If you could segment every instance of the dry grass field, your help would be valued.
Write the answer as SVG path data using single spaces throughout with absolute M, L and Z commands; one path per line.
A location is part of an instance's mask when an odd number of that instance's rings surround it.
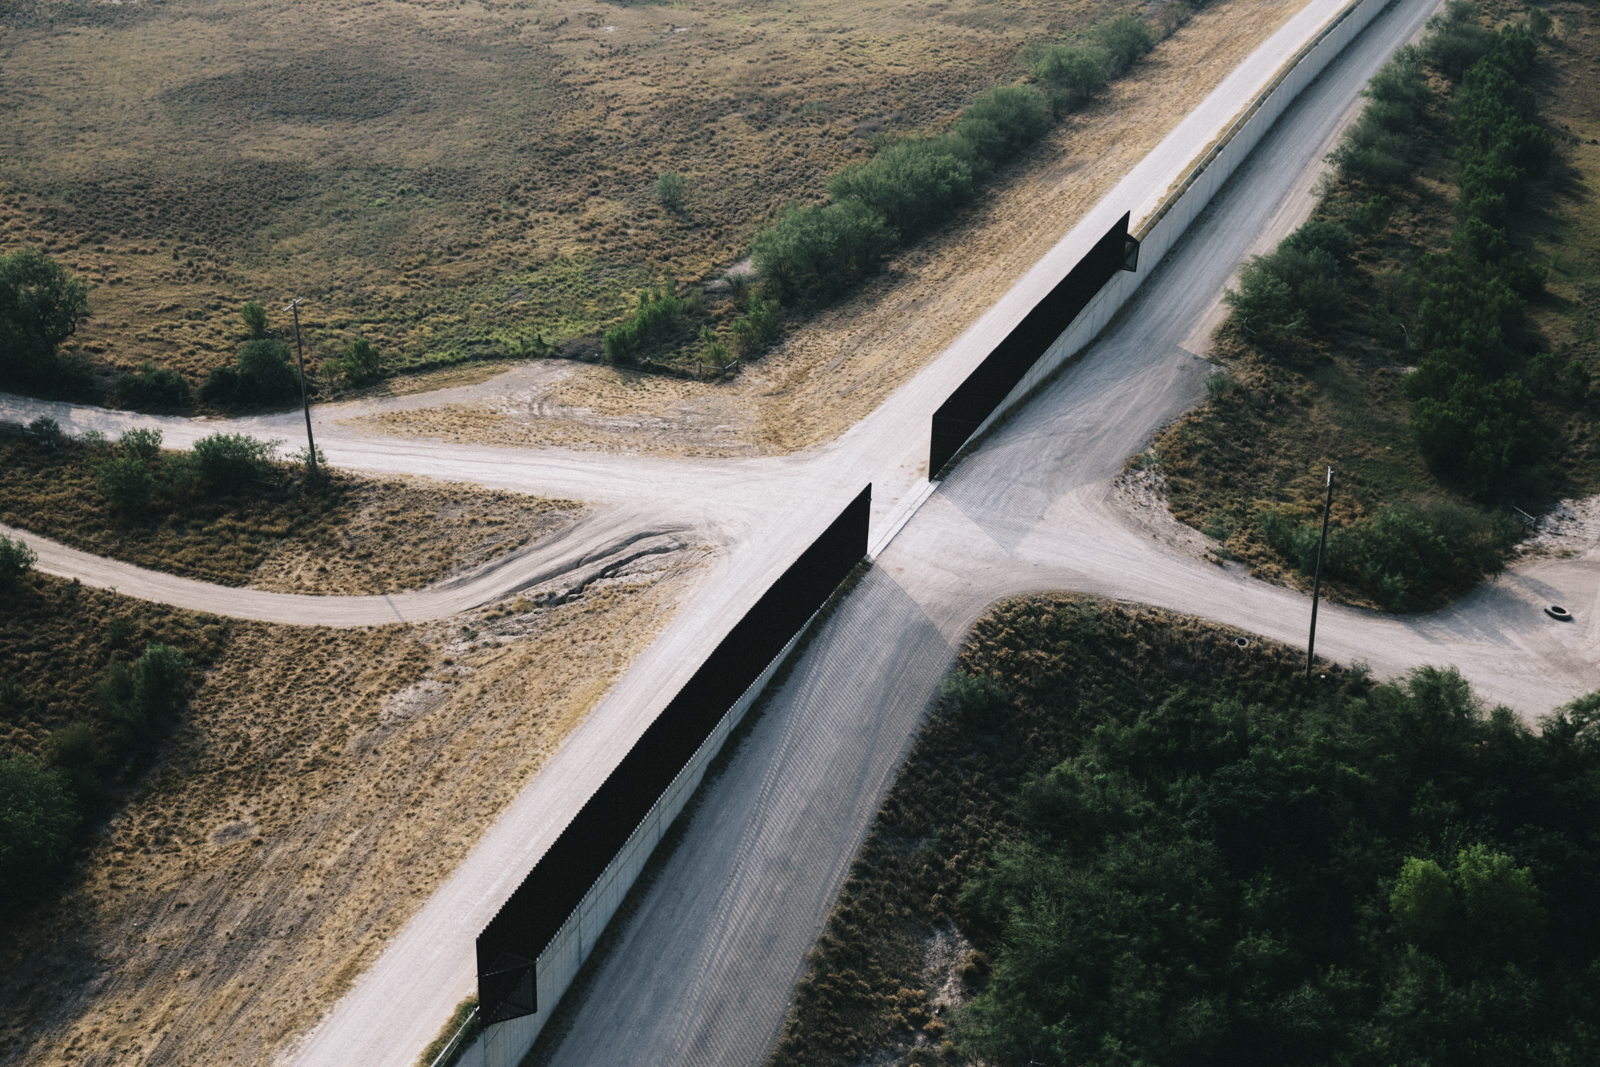
M 832 439 L 867 414 L 944 349 L 1049 249 L 1216 84 L 1303 6 L 1301 0 L 1228 0 L 1203 9 L 1112 85 L 1098 101 L 1066 118 L 986 187 L 978 200 L 951 224 L 899 252 L 856 292 L 807 316 L 775 351 L 726 382 L 680 380 L 616 367 L 572 363 L 570 373 L 552 382 L 497 391 L 487 384 L 482 400 L 431 410 L 365 416 L 357 423 L 384 432 L 511 445 L 539 445 L 713 456 L 742 456 L 792 452 Z M 1015 77 L 1010 53 L 996 60 L 995 76 Z M 810 183 L 819 190 L 823 170 Z
M 93 282 L 94 315 L 75 345 L 104 371 L 152 358 L 195 379 L 228 359 L 243 335 L 236 310 L 252 296 L 274 309 L 295 292 L 309 296 L 304 318 L 316 355 L 330 355 L 358 335 L 372 339 L 393 365 L 451 360 L 537 329 L 556 341 L 589 335 L 621 313 L 639 287 L 671 273 L 685 282 L 716 276 L 743 255 L 746 239 L 783 201 L 819 197 L 827 173 L 867 154 L 871 134 L 936 126 L 990 83 L 1017 78 L 1017 49 L 1128 9 L 1117 0 L 869 0 L 847 5 L 821 0 L 755 7 L 733 0 L 684 7 L 528 0 L 381 0 L 362 2 L 8 0 L 0 8 L 0 252 L 39 245 Z M 683 173 L 690 187 L 682 212 L 664 213 L 650 193 L 658 174 Z
M 437 482 L 423 477 L 373 479 L 333 469 L 321 489 L 313 491 L 280 467 L 271 482 L 217 497 L 189 492 L 158 496 L 150 508 L 129 514 L 108 503 L 96 486 L 95 464 L 104 458 L 75 442 L 53 452 L 19 443 L 0 448 L 0 523 L 38 533 L 83 550 L 158 570 L 231 586 L 248 586 L 269 591 L 335 595 L 391 593 L 415 589 L 505 554 L 574 521 L 582 511 L 581 503 Z
M 0 924 L 0 1062 L 33 1064 L 270 1064 L 320 1018 L 474 845 L 481 833 L 663 626 L 698 578 L 699 552 L 647 560 L 562 606 L 537 609 L 522 601 L 429 626 L 340 631 L 233 622 L 223 637 L 106 593 L 83 593 L 96 610 L 144 620 L 146 630 L 216 655 L 162 758 L 133 797 L 96 835 L 61 898 Z

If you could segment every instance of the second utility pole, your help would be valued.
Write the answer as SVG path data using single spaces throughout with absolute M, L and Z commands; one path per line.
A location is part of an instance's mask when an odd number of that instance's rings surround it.
M 295 297 L 284 310 L 293 310 L 296 340 L 296 352 L 302 390 L 302 401 L 308 440 L 308 460 L 311 481 L 314 485 L 318 478 L 318 470 L 314 440 L 312 434 L 312 426 L 309 414 L 308 388 L 304 367 L 300 328 L 298 317 L 298 305 L 303 301 L 304 297 Z
M 1320 576 L 1326 544 L 1333 488 L 1333 470 L 1330 465 L 1327 469 L 1327 491 L 1314 582 L 1306 676 L 1307 680 L 1311 679 L 1314 662 L 1314 650 L 1318 600 L 1320 589 Z

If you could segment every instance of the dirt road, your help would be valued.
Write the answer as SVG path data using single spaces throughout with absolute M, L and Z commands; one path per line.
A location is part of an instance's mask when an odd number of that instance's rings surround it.
M 971 622 L 999 597 L 1049 589 L 1085 590 L 1197 614 L 1288 643 L 1304 641 L 1307 598 L 1203 561 L 1128 516 L 1111 487 L 1127 456 L 1138 451 L 1160 426 L 1202 397 L 1201 375 L 1211 368 L 1183 347 L 1212 308 L 1234 266 L 1251 246 L 1299 223 L 1311 206 L 1302 194 L 1307 165 L 1321 159 L 1332 126 L 1378 63 L 1426 16 L 1434 0 L 1410 0 L 1380 19 L 1283 120 L 1101 341 L 959 467 L 882 554 L 875 569 L 823 630 L 719 779 L 705 787 L 685 836 L 627 923 L 579 1002 L 564 1006 L 570 1028 L 544 1061 L 562 1067 L 629 1062 L 682 1065 L 760 1063 L 785 1014 L 790 991 L 865 830 L 874 812 Z M 1456 663 L 1484 695 L 1532 715 L 1593 687 L 1600 670 L 1600 546 L 1582 558 L 1523 567 L 1444 612 L 1421 618 L 1399 618 L 1324 606 L 1318 646 L 1331 659 L 1368 662 L 1381 677 L 1424 663 Z M 1582 624 L 1558 624 L 1542 615 L 1541 604 L 1557 599 L 1581 605 Z
M 866 481 L 873 482 L 875 530 L 901 500 L 924 487 L 928 414 L 1120 213 L 1131 208 L 1136 222 L 1153 208 L 1185 167 L 1282 63 L 1340 7 L 1335 0 L 1314 0 L 1205 99 L 1026 275 L 928 367 L 838 440 L 797 456 L 722 463 L 549 450 L 534 452 L 363 436 L 326 419 L 318 437 L 336 463 L 382 471 L 401 470 L 679 515 L 697 538 L 723 547 L 697 594 L 539 775 L 504 811 L 482 842 L 298 1052 L 302 1064 L 407 1064 L 472 983 L 472 937 L 677 688 L 783 567 Z M 909 711 L 892 719 L 908 730 L 948 659 L 926 640 L 929 626 L 948 644 L 993 597 L 1028 588 L 1083 588 L 1143 599 L 1211 617 L 1247 619 L 1260 632 L 1296 637 L 1304 599 L 1172 553 L 1109 507 L 1109 481 L 1159 424 L 1198 397 L 1199 361 L 1179 350 L 1241 254 L 1272 214 L 1232 216 L 1220 205 L 1148 285 L 1143 301 L 1121 318 L 1144 332 L 1109 339 L 957 472 L 882 556 L 880 577 L 900 585 L 872 603 L 896 602 L 898 623 L 850 601 L 832 626 L 846 627 L 835 647 L 866 650 L 849 670 L 823 671 L 829 693 L 871 692 L 893 676 Z M 703 1017 L 760 1044 L 770 1032 L 821 905 L 827 901 L 898 755 L 892 724 L 871 740 L 871 759 L 846 766 L 808 757 L 785 766 L 813 771 L 779 779 L 766 805 L 802 806 L 804 791 L 860 779 L 860 802 L 844 803 L 839 833 L 813 850 L 792 910 L 768 879 L 784 867 L 752 858 L 730 882 L 674 883 L 706 903 L 696 930 L 715 938 L 720 915 L 739 915 L 742 929 L 775 939 L 758 951 L 724 952 L 702 970 L 680 970 L 674 988 L 628 986 L 623 1000 L 596 993 L 590 1003 L 648 1003 L 681 1019 L 737 989 L 752 1014 Z M 1542 711 L 1551 693 L 1579 691 L 1585 652 L 1578 647 L 1523 670 L 1514 642 L 1539 640 L 1514 591 L 1485 629 L 1475 614 L 1386 621 L 1334 610 L 1325 615 L 1329 653 L 1368 658 L 1379 671 L 1424 660 L 1457 659 L 1487 692 Z M 1346 70 L 1330 98 L 1300 107 L 1287 135 L 1256 154 L 1284 165 L 1244 199 L 1249 210 L 1279 204 L 1382 53 L 1409 34 L 1430 0 L 1404 0 L 1366 39 L 1387 41 Z M 118 430 L 122 416 L 4 398 L 0 418 L 52 413 L 70 429 Z M 659 1062 L 660 1055 L 625 1056 L 601 1015 L 573 1032 L 572 1058 Z M 818 719 L 821 729 L 856 730 L 879 709 L 834 697 L 840 715 Z M 1587 581 L 1587 561 L 1569 561 L 1530 580 Z M 801 696 L 792 684 L 773 707 L 773 738 L 787 737 L 779 727 Z M 750 848 L 780 849 L 787 817 L 771 819 Z M 174 422 L 163 427 L 174 444 L 222 427 Z M 718 1048 L 690 1025 L 671 1039 L 684 1049 Z M 292 416 L 237 427 L 288 438 Z M 722 905 L 698 888 L 714 884 L 735 895 Z M 851 753 L 851 744 L 821 743 L 811 751 Z M 727 838 L 707 837 L 704 848 L 729 847 Z M 906 624 L 923 635 L 895 642 Z M 889 675 L 879 653 L 902 665 Z

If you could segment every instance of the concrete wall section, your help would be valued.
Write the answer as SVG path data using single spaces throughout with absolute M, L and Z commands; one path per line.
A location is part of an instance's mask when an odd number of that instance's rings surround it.
M 1066 362 L 1094 340 L 1150 274 L 1291 103 L 1391 0 L 1354 0 L 1302 49 L 1205 155 L 1181 185 L 1142 224 L 1136 233 L 1140 243 L 1138 272 L 1115 274 L 985 421 L 974 436 L 984 433 Z

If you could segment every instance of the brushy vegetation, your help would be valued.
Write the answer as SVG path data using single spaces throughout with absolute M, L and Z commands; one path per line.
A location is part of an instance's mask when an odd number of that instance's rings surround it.
M 1584 361 L 1538 353 L 1548 342 L 1529 326 L 1529 301 L 1539 301 L 1546 269 L 1532 265 L 1513 234 L 1531 182 L 1551 165 L 1551 138 L 1538 124 L 1529 83 L 1539 76 L 1540 37 L 1521 25 L 1490 33 L 1471 4 L 1455 3 L 1433 19 L 1420 47 L 1402 49 L 1365 89 L 1368 105 L 1329 160 L 1336 166 L 1315 217 L 1269 255 L 1253 259 L 1226 300 L 1233 312 L 1216 345 L 1231 369 L 1208 389 L 1207 405 L 1166 433 L 1156 446 L 1174 513 L 1221 541 L 1220 553 L 1247 559 L 1262 573 L 1310 574 L 1319 518 L 1322 467 L 1340 470 L 1328 571 L 1334 595 L 1400 611 L 1432 607 L 1499 570 L 1521 534 L 1504 504 L 1534 508 L 1560 485 L 1561 431 L 1587 422 L 1591 374 Z M 1447 78 L 1459 66 L 1459 86 Z
M 294 353 L 286 343 L 269 337 L 251 339 L 240 347 L 233 367 L 224 366 L 213 369 L 198 392 L 201 400 L 221 408 L 270 406 L 296 399 L 300 396 L 300 378 L 294 363 Z
M 178 720 L 195 679 L 194 666 L 210 662 L 219 652 L 227 634 L 220 620 L 125 598 L 51 577 L 23 573 L 10 582 L 0 610 L 0 900 L 12 907 L 35 900 L 53 890 L 95 823 L 116 806 L 156 758 Z
M 25 248 L 11 255 L 0 255 L 0 387 L 34 391 L 45 395 L 77 397 L 92 389 L 92 376 L 84 364 L 59 357 L 60 346 L 77 332 L 79 320 L 89 315 L 88 288 L 83 279 L 70 277 L 60 263 L 36 249 Z
M 1530 730 L 1504 709 L 1485 710 L 1456 672 L 1422 667 L 1400 682 L 1377 685 L 1362 671 L 1328 667 L 1324 680 L 1306 682 L 1299 652 L 1259 642 L 1240 650 L 1231 631 L 1195 620 L 1069 594 L 1006 601 L 979 622 L 848 877 L 840 900 L 811 956 L 772 1063 L 816 1066 L 888 1059 L 914 1063 L 1458 1064 L 1583 1063 L 1599 1052 L 1600 925 L 1588 903 L 1600 885 L 1600 831 L 1589 814 L 1600 795 L 1599 693 L 1572 704 Z M 965 956 L 940 960 L 929 946 L 965 936 Z
M 633 363 L 654 348 L 662 345 L 686 328 L 686 316 L 697 305 L 693 299 L 676 295 L 674 282 L 669 278 L 663 287 L 639 292 L 637 309 L 632 316 L 606 331 L 603 338 L 603 348 L 606 358 L 614 362 Z

